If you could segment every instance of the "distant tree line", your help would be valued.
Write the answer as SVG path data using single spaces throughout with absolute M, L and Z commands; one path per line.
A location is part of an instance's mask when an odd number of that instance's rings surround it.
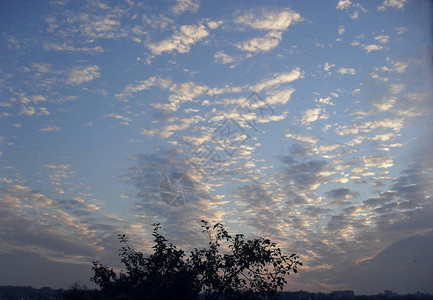
M 79 284 L 75 283 L 68 290 L 60 289 L 54 289 L 47 287 L 39 288 L 34 288 L 30 286 L 0 286 L 0 299 L 5 300 L 19 300 L 23 299 L 30 300 L 50 300 L 73 299 L 101 299 L 98 290 L 94 289 L 89 289 Z M 333 292 L 328 294 L 324 293 L 312 293 L 304 291 L 299 291 L 295 292 L 277 292 L 276 296 L 281 300 L 433 300 L 433 295 L 421 293 L 402 295 L 398 295 L 394 293 L 382 293 L 377 295 L 361 296 L 344 296 L 339 292 Z M 204 299 L 205 295 L 201 294 L 197 299 Z

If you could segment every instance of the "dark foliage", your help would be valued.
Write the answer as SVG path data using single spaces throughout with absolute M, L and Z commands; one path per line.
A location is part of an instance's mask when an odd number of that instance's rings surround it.
M 93 266 L 94 276 L 90 279 L 100 287 L 99 295 L 86 295 L 87 299 L 93 299 L 97 296 L 104 299 L 196 299 L 200 293 L 204 293 L 206 299 L 217 299 L 222 296 L 226 299 L 251 299 L 260 296 L 276 297 L 276 291 L 281 290 L 286 282 L 285 277 L 292 271 L 296 273 L 301 263 L 298 256 L 294 254 L 287 256 L 282 254 L 280 249 L 268 239 L 259 238 L 247 241 L 241 233 L 234 236 L 229 235 L 223 225 L 218 223 L 210 227 L 207 221 L 202 221 L 203 232 L 207 234 L 209 240 L 207 248 L 193 250 L 187 259 L 184 251 L 171 244 L 159 233 L 160 225 L 156 223 L 153 233 L 154 239 L 153 254 L 146 256 L 142 253 L 131 248 L 125 235 L 118 236 L 123 245 L 120 250 L 121 261 L 125 268 L 118 274 L 111 268 L 96 261 Z M 220 249 L 223 244 L 229 249 L 228 253 L 220 253 Z

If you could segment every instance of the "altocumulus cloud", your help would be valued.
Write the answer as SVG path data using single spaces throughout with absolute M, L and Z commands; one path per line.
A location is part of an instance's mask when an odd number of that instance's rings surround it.
M 99 66 L 95 65 L 90 65 L 92 66 L 82 67 L 75 67 L 70 73 L 66 81 L 68 85 L 78 85 L 87 82 L 89 82 L 95 79 L 100 77 L 101 73 L 99 71 Z

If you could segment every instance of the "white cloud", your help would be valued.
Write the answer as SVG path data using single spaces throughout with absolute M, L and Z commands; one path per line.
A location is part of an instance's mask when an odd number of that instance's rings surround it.
M 338 35 L 343 35 L 345 32 L 345 26 L 341 25 L 340 25 L 338 29 Z
M 171 52 L 176 51 L 180 53 L 186 53 L 190 51 L 192 45 L 196 43 L 209 35 L 209 33 L 204 25 L 201 24 L 197 25 L 182 25 L 179 31 L 174 34 L 171 38 L 155 43 L 149 43 L 148 47 L 154 55 L 160 55 L 164 52 Z
M 253 91 L 259 92 L 266 88 L 271 87 L 282 84 L 288 83 L 294 81 L 303 77 L 302 73 L 300 69 L 301 68 L 296 68 L 289 72 L 274 74 L 274 78 L 270 79 L 264 80 L 260 83 L 252 87 Z
M 358 19 L 359 17 L 359 13 L 360 12 L 356 11 L 351 15 L 350 14 L 351 19 Z
M 332 67 L 335 67 L 335 64 L 330 64 L 327 62 L 325 62 L 324 65 L 324 69 L 325 71 L 329 71 Z
M 395 30 L 397 31 L 397 35 L 400 35 L 405 33 L 406 31 L 407 33 L 407 28 L 405 27 L 396 27 Z
M 398 73 L 404 73 L 406 69 L 408 66 L 408 64 L 406 64 L 400 61 L 397 62 L 393 64 L 394 70 Z
M 300 141 L 305 142 L 307 142 L 313 144 L 317 144 L 320 140 L 320 139 L 313 136 L 302 135 L 292 134 L 286 134 L 285 137 Z
M 22 106 L 20 113 L 21 114 L 27 115 L 30 116 L 34 115 L 36 112 L 35 108 L 30 106 Z
M 327 145 L 323 145 L 319 147 L 320 151 L 323 152 L 329 152 L 334 151 L 342 146 L 339 144 L 329 144 Z
M 215 21 L 209 20 L 208 22 L 207 20 L 207 25 L 209 28 L 214 30 L 218 28 L 223 22 L 224 21 Z
M 310 109 L 305 111 L 302 116 L 301 123 L 305 125 L 306 124 L 314 122 L 320 119 L 325 119 L 328 117 L 324 114 L 322 114 L 323 112 L 324 111 L 320 108 L 316 108 L 314 109 Z
M 70 73 L 66 82 L 71 85 L 77 85 L 82 83 L 89 82 L 95 79 L 100 77 L 99 67 L 96 65 L 90 65 L 92 66 L 82 67 L 77 67 L 73 69 L 71 73 Z
M 227 64 L 231 63 L 235 60 L 234 59 L 233 57 L 229 55 L 224 53 L 223 51 L 218 51 L 214 56 L 215 61 L 216 63 Z
M 395 95 L 396 94 L 400 93 L 401 92 L 406 88 L 405 84 L 401 83 L 394 83 L 396 84 L 391 84 L 389 89 L 391 93 Z
M 110 113 L 103 116 L 113 118 L 121 121 L 120 124 L 123 125 L 129 125 L 129 123 L 133 120 L 130 118 L 125 116 L 119 115 L 121 114 Z
M 383 49 L 383 47 L 379 45 L 371 44 L 369 45 L 362 45 L 363 49 L 367 51 L 367 53 L 369 53 L 373 51 L 377 51 Z
M 402 9 L 407 1 L 408 0 L 384 0 L 382 4 L 377 8 L 379 12 L 380 11 L 385 11 L 389 6 L 389 8 Z
M 271 105 L 278 104 L 282 104 L 282 105 L 286 104 L 290 99 L 293 92 L 294 94 L 295 90 L 293 87 L 289 87 L 287 88 L 282 90 L 272 91 L 268 97 L 266 98 L 266 102 Z
M 44 132 L 59 131 L 60 129 L 59 127 L 55 126 L 49 126 L 39 129 L 40 132 Z
M 70 169 L 71 165 L 69 164 L 60 164 L 56 165 L 48 164 L 49 165 L 44 165 L 44 167 L 51 169 L 57 169 L 66 170 Z
M 44 73 L 49 73 L 51 68 L 51 66 L 50 64 L 38 63 L 33 63 L 32 66 L 37 72 Z
M 389 168 L 393 166 L 394 165 L 394 161 L 392 157 L 388 156 L 378 155 L 373 155 L 371 156 L 365 156 L 361 158 L 365 165 L 365 167 L 387 168 Z
M 384 44 L 388 42 L 390 38 L 388 35 L 381 35 L 376 37 L 375 36 L 375 40 L 379 41 L 380 43 Z
M 241 50 L 255 53 L 268 51 L 278 46 L 282 38 L 282 33 L 288 29 L 291 25 L 303 20 L 302 19 L 301 15 L 287 8 L 287 9 L 276 11 L 268 11 L 264 10 L 259 14 L 252 12 L 247 13 L 240 16 L 235 20 L 236 23 L 250 26 L 258 30 L 264 30 L 268 31 L 264 36 L 251 39 L 235 45 Z
M 350 8 L 351 4 L 352 4 L 350 0 L 339 0 L 339 1 L 336 8 L 342 10 Z
M 256 53 L 259 52 L 265 52 L 270 50 L 278 46 L 282 38 L 282 33 L 280 32 L 276 32 L 272 31 L 270 32 L 269 32 L 263 37 L 254 38 L 250 40 L 245 41 L 236 45 L 236 47 L 244 51 L 252 52 Z
M 353 75 L 355 75 L 356 74 L 355 69 L 351 68 L 340 68 L 336 71 L 342 75 L 348 74 Z
M 236 23 L 248 25 L 256 29 L 261 30 L 284 31 L 288 29 L 290 25 L 291 25 L 303 20 L 300 14 L 291 10 L 292 9 L 287 8 L 287 9 L 275 11 L 262 11 L 261 15 L 258 15 L 252 12 L 243 15 L 239 17 L 235 20 Z
M 374 107 L 379 111 L 387 111 L 392 108 L 395 104 L 396 102 L 396 98 L 394 97 L 390 97 L 392 98 L 382 98 L 381 100 L 374 103 L 373 104 Z
M 398 132 L 403 128 L 404 123 L 402 119 L 393 119 L 388 118 L 381 120 L 369 121 L 362 123 L 358 123 L 346 125 L 342 125 L 336 128 L 336 133 L 341 136 L 348 135 L 356 135 L 362 133 L 368 133 L 379 128 L 388 128 Z
M 102 47 L 98 46 L 92 47 L 94 48 L 84 47 L 76 47 L 65 42 L 61 44 L 51 43 L 47 43 L 43 45 L 44 50 L 64 51 L 79 52 L 102 53 L 105 51 Z
M 200 6 L 200 0 L 177 0 L 177 3 L 173 8 L 174 13 L 179 14 L 185 11 L 190 11 L 188 12 L 196 13 L 198 10 Z

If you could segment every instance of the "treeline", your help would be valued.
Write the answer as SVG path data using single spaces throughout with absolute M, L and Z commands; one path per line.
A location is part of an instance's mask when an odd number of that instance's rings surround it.
M 98 295 L 98 290 L 92 289 L 87 289 L 86 287 L 75 284 L 66 290 L 62 289 L 52 289 L 48 287 L 39 288 L 39 289 L 28 286 L 0 286 L 0 300 L 16 300 L 20 299 L 29 300 L 40 300 L 87 299 L 97 299 Z M 298 291 L 296 292 L 277 292 L 277 298 L 281 300 L 433 300 L 433 295 L 421 293 L 402 295 L 390 294 L 383 294 L 364 296 L 345 296 L 338 292 L 333 292 L 328 294 L 324 293 L 312 293 L 304 291 Z M 200 300 L 205 298 L 205 295 L 201 294 L 196 298 Z M 257 295 L 257 299 L 265 299 L 265 297 L 261 297 Z

